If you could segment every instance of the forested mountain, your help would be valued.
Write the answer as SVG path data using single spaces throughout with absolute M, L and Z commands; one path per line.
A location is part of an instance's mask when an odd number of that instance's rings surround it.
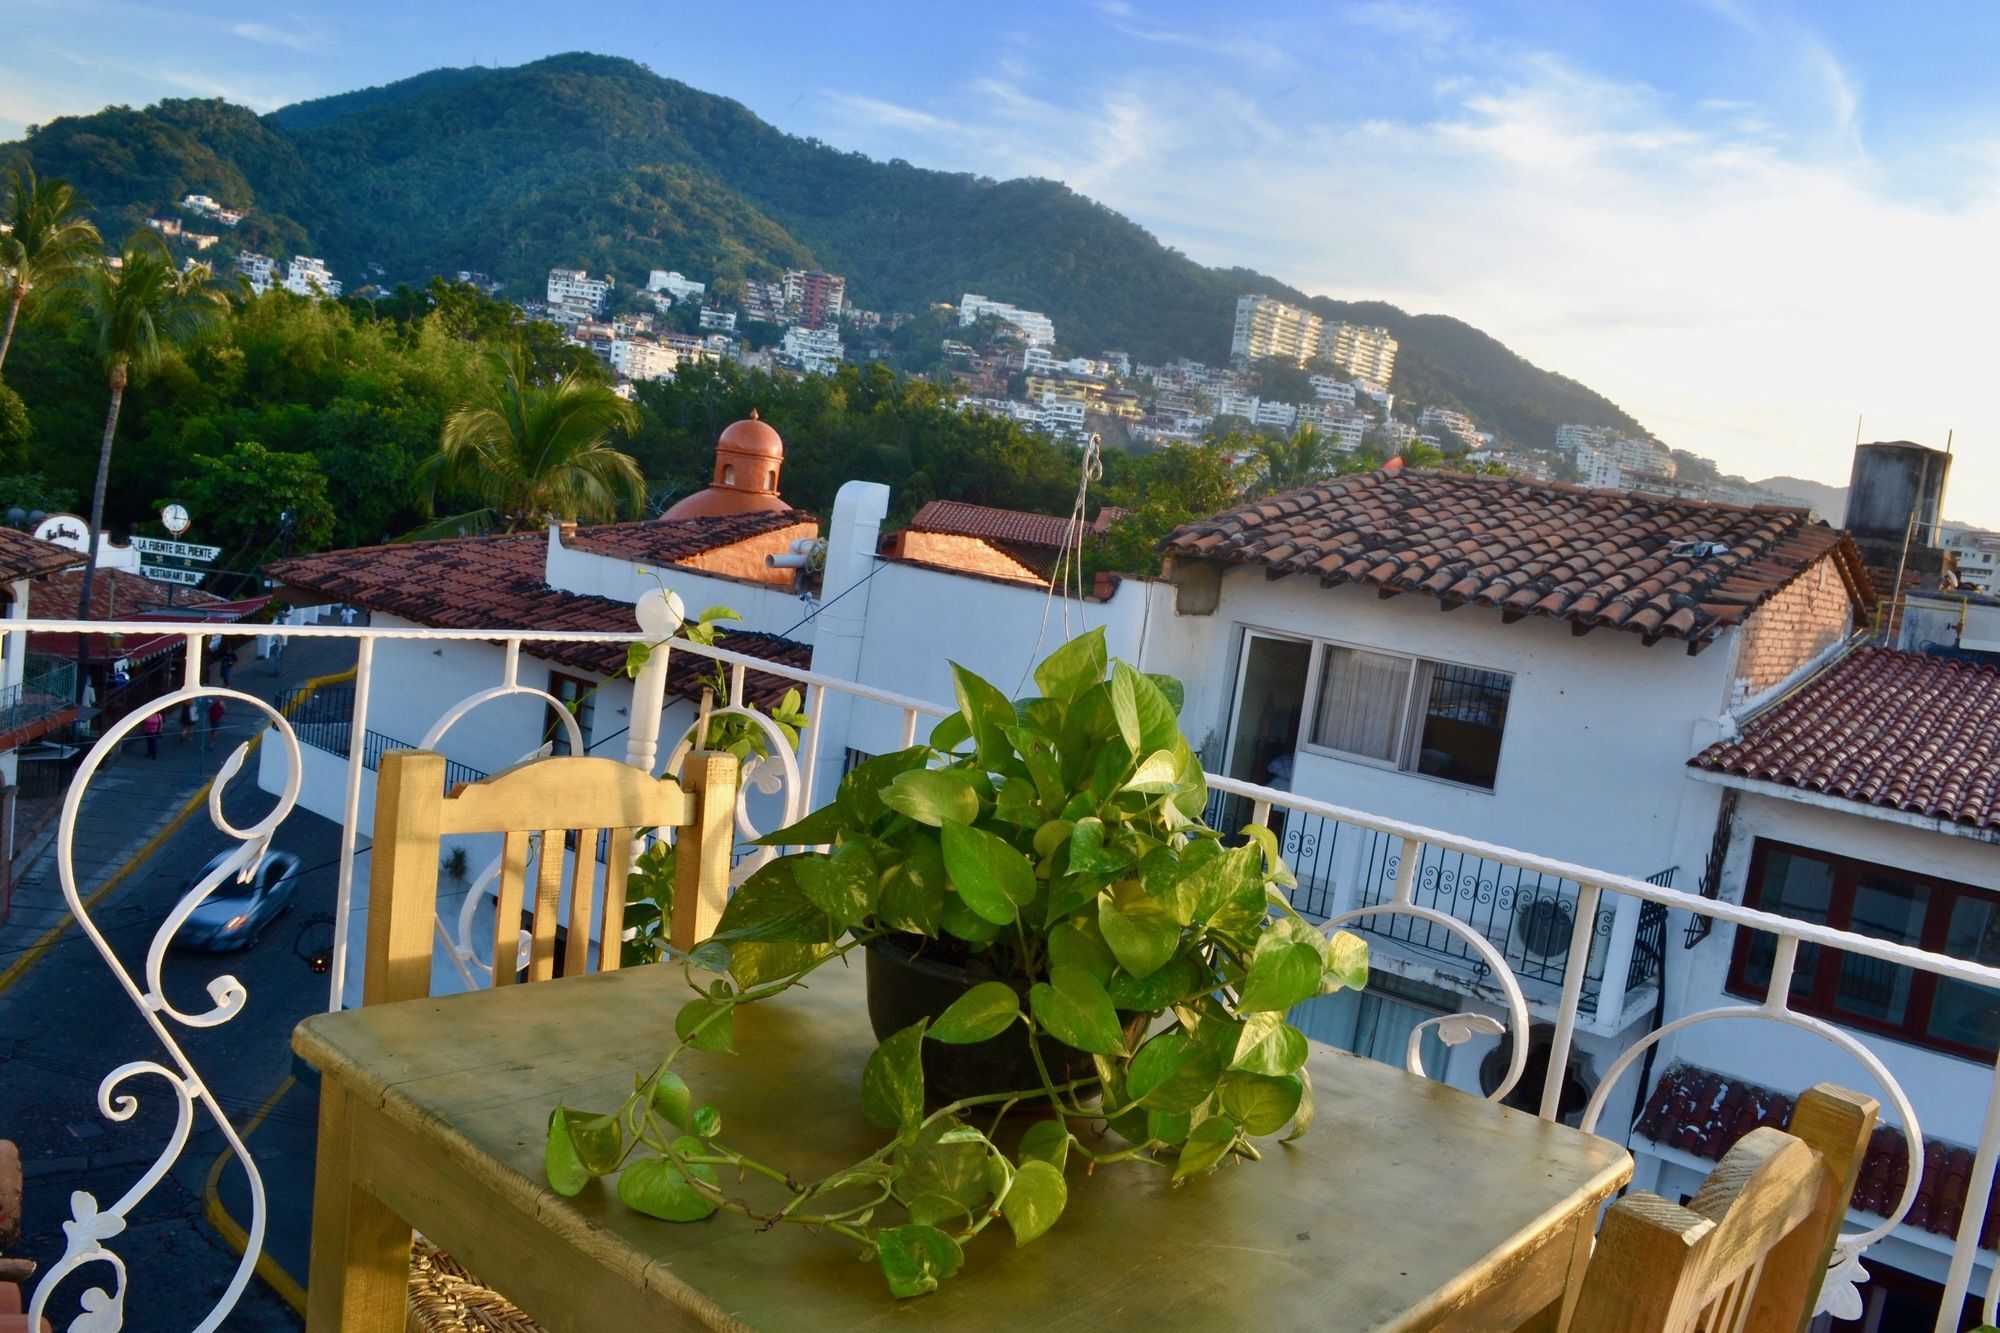
M 1304 294 L 1255 271 L 1204 268 L 1115 212 L 1047 179 L 999 180 L 880 162 L 776 130 L 743 107 L 617 58 L 572 53 L 509 69 L 442 69 L 389 85 L 298 104 L 262 118 L 220 101 L 177 100 L 58 120 L 1 149 L 0 160 L 24 152 L 42 174 L 68 177 L 93 203 L 108 234 L 118 234 L 196 191 L 252 211 L 232 240 L 275 255 L 317 253 L 345 280 L 413 281 L 462 268 L 489 272 L 523 295 L 537 290 L 551 265 L 577 265 L 637 284 L 655 266 L 726 282 L 811 263 L 847 275 L 851 302 L 879 310 L 915 310 L 974 291 L 1048 312 L 1067 348 L 1087 355 L 1118 347 L 1140 358 L 1226 358 L 1236 296 L 1254 290 L 1305 302 Z M 1409 400 L 1459 407 L 1508 439 L 1541 446 L 1564 420 L 1639 429 L 1616 405 L 1574 381 L 1531 365 L 1479 330 L 1443 315 L 1410 315 L 1390 305 L 1310 299 L 1319 314 L 1387 325 L 1402 343 L 1395 388 Z

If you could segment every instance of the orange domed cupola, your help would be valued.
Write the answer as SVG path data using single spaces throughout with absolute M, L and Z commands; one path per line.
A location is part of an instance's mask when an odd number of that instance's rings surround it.
M 777 432 L 762 420 L 754 407 L 749 418 L 726 427 L 717 441 L 715 467 L 711 486 L 674 503 L 662 516 L 667 519 L 684 519 L 790 509 L 777 492 L 783 457 L 783 441 Z

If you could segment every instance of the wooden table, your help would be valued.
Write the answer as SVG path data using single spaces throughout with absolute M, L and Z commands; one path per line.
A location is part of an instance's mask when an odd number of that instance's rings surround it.
M 416 1227 L 555 1332 L 673 1327 L 849 1329 L 882 1325 L 930 1329 L 1508 1329 L 1531 1319 L 1553 1328 L 1586 1256 L 1599 1205 L 1632 1174 L 1624 1148 L 1333 1049 L 1316 1046 L 1310 1067 L 1320 1109 L 1307 1138 L 1173 1189 L 1164 1171 L 1128 1164 L 1085 1175 L 1072 1157 L 1069 1207 L 1052 1233 L 1020 1250 L 997 1225 L 969 1245 L 965 1270 L 933 1295 L 897 1303 L 850 1242 L 787 1225 L 765 1234 L 728 1212 L 696 1224 L 663 1223 L 625 1209 L 604 1181 L 567 1200 L 546 1187 L 541 1163 L 548 1113 L 557 1102 L 593 1111 L 614 1107 L 671 1043 L 672 1016 L 689 994 L 677 971 L 651 967 L 315 1016 L 296 1029 L 294 1048 L 323 1074 L 309 1328 L 389 1333 L 403 1329 L 409 1226 Z M 811 986 L 738 1013 L 735 1056 L 689 1052 L 678 1066 L 700 1100 L 721 1109 L 724 1140 L 750 1156 L 812 1179 L 866 1156 L 884 1140 L 855 1107 L 860 1071 L 872 1041 L 859 972 L 834 965 Z

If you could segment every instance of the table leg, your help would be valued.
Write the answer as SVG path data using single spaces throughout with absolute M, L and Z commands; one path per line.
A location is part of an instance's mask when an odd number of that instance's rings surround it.
M 1568 1250 L 1567 1274 L 1562 1296 L 1520 1327 L 1515 1333 L 1565 1333 L 1574 1311 L 1591 1255 L 1600 1208 L 1593 1205 L 1569 1224 L 1569 1233 L 1561 1242 Z
M 411 1229 L 397 1214 L 355 1184 L 356 1109 L 349 1094 L 330 1076 L 321 1087 L 307 1311 L 308 1333 L 402 1333 L 406 1319 Z

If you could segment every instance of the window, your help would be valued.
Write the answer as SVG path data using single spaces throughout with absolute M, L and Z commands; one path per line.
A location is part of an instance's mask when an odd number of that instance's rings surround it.
M 552 671 L 547 692 L 563 704 L 576 721 L 586 750 L 590 746 L 594 711 L 594 683 Z M 551 743 L 553 755 L 571 754 L 569 732 L 555 709 L 547 709 L 544 738 Z
M 1322 645 L 1312 740 L 1315 745 L 1453 782 L 1489 790 L 1494 786 L 1512 679 L 1507 673 L 1331 644 Z
M 1759 840 L 1754 848 L 1744 904 L 1781 915 L 1988 964 L 2000 964 L 2000 894 L 1812 850 Z M 2000 1042 L 2000 995 L 1965 983 L 1943 979 L 1905 967 L 1802 943 L 1799 950 L 1790 993 L 1794 1008 L 1949 1053 L 1990 1060 Z M 1767 992 L 1777 943 L 1770 934 L 1739 929 L 1729 977 L 1730 992 L 1761 1000 Z

